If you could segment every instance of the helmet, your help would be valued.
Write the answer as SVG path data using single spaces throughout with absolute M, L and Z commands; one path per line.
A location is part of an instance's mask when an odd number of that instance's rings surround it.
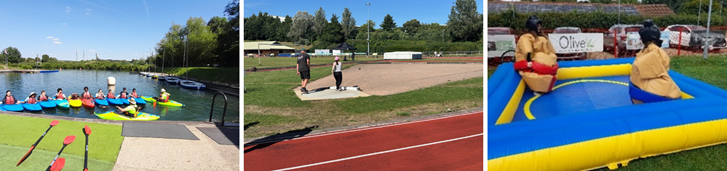
M 526 22 L 526 27 L 528 30 L 529 31 L 537 31 L 538 29 L 538 24 L 542 24 L 542 21 L 537 18 L 537 16 L 533 15 L 529 17 Z
M 645 46 L 649 44 L 646 44 L 653 41 L 657 46 L 661 46 L 662 40 L 660 39 L 661 37 L 661 32 L 660 32 L 658 27 L 655 25 L 651 19 L 650 19 L 643 21 L 643 26 L 644 27 L 639 30 L 639 35 L 641 39 Z

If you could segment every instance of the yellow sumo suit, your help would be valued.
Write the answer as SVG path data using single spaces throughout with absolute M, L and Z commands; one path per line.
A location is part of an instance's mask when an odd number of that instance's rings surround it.
M 526 84 L 531 90 L 537 93 L 547 93 L 551 91 L 556 81 L 558 67 L 556 54 L 552 44 L 548 39 L 548 38 L 539 33 L 539 28 L 541 21 L 535 16 L 531 16 L 526 23 L 526 26 L 530 32 L 522 35 L 518 41 L 515 53 L 515 60 L 514 67 L 519 73 Z
M 660 44 L 663 43 L 660 39 L 660 32 L 650 19 L 644 22 L 644 27 L 639 32 L 642 41 L 646 46 L 637 54 L 632 66 L 630 77 L 630 82 L 629 93 L 634 104 L 658 102 L 678 99 L 682 96 L 679 88 L 668 73 L 670 65 L 670 58 L 665 51 L 660 48 Z

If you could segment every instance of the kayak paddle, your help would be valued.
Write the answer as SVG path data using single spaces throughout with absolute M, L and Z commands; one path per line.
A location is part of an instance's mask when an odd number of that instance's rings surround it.
M 54 162 L 56 163 L 47 170 L 54 171 L 61 171 L 63 168 L 65 163 L 65 159 L 63 158 L 58 158 L 57 162 Z
M 84 171 L 88 171 L 87 165 L 88 153 L 88 137 L 91 133 L 91 129 L 86 125 L 85 124 L 84 131 L 86 139 L 86 147 L 85 151 L 84 166 Z
M 29 150 L 21 159 L 16 165 L 17 166 L 23 162 L 23 161 L 27 159 L 34 149 L 37 144 L 38 146 L 38 144 L 51 128 L 59 123 L 59 121 L 55 120 L 53 120 L 50 124 L 50 126 L 40 138 L 33 144 Z
M 51 163 L 47 169 L 48 170 L 50 170 L 54 163 L 55 163 L 59 156 L 62 152 L 66 146 L 74 141 L 76 137 L 74 135 L 70 135 L 65 138 L 63 142 L 64 145 L 63 146 L 57 155 Z

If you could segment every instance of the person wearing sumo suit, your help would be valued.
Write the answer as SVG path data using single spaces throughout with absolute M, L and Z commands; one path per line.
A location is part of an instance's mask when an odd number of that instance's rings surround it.
M 637 53 L 634 61 L 632 65 L 632 69 L 630 75 L 630 80 L 629 93 L 633 104 L 649 103 L 681 99 L 681 92 L 679 88 L 668 73 L 670 66 L 670 58 L 664 50 L 660 48 L 662 41 L 660 38 L 661 33 L 658 27 L 654 24 L 652 20 L 647 20 L 643 22 L 644 27 L 639 30 L 639 34 L 644 45 L 644 49 Z
M 556 81 L 558 67 L 556 54 L 553 46 L 546 35 L 541 30 L 542 25 L 540 20 L 535 15 L 529 17 L 526 22 L 526 26 L 529 32 L 522 35 L 518 41 L 515 53 L 516 62 L 514 64 L 515 70 L 519 72 L 527 86 L 537 95 L 540 95 L 551 92 Z

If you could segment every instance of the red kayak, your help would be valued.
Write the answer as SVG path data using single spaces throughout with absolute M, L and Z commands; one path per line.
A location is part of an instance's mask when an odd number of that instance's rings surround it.
M 82 104 L 84 107 L 89 108 L 94 108 L 95 105 L 93 99 L 81 98 Z

